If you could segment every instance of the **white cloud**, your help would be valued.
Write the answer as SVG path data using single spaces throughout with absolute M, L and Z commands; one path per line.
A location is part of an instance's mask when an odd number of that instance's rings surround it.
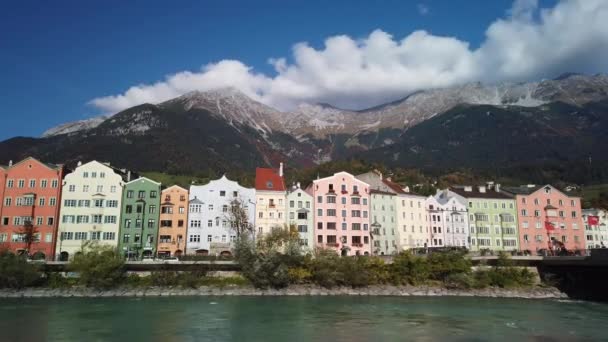
M 584 72 L 606 72 L 608 68 L 608 0 L 562 0 L 552 8 L 540 9 L 536 0 L 516 0 L 504 18 L 498 19 L 487 28 L 484 41 L 478 48 L 472 49 L 468 42 L 452 37 L 435 36 L 425 31 L 415 31 L 400 40 L 381 30 L 375 30 L 366 37 L 357 40 L 345 35 L 326 38 L 323 49 L 316 49 L 305 43 L 294 44 L 291 58 L 274 58 L 269 60 L 276 70 L 275 76 L 257 73 L 241 61 L 227 60 L 205 65 L 200 71 L 186 71 L 171 75 L 154 84 L 133 86 L 122 94 L 93 99 L 90 103 L 106 112 L 115 112 L 144 102 L 157 103 L 193 90 L 205 90 L 227 86 L 234 86 L 255 99 L 281 109 L 289 109 L 302 102 L 325 102 L 348 108 L 362 108 L 393 100 L 420 89 L 448 86 L 473 81 L 523 81 L 556 76 L 565 71 Z
M 428 14 L 430 10 L 430 8 L 426 5 L 422 3 L 419 3 L 417 6 L 418 11 L 420 15 L 424 15 L 423 16 Z

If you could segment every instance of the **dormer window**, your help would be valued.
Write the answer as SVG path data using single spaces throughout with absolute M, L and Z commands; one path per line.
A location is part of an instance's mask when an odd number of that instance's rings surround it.
M 551 188 L 549 187 L 545 187 L 544 189 L 546 194 L 550 194 L 551 192 Z
M 273 182 L 271 181 L 267 181 L 266 186 L 267 188 L 272 189 L 273 187 Z

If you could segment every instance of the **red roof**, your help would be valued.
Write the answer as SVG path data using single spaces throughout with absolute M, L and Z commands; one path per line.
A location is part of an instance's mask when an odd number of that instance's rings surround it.
M 387 179 L 383 178 L 382 181 L 382 182 L 394 191 L 395 193 L 400 194 L 405 194 L 405 190 L 404 192 L 400 185 Z
M 255 185 L 256 190 L 269 191 L 285 191 L 285 185 L 283 177 L 279 175 L 279 169 L 267 168 L 256 168 L 256 172 Z

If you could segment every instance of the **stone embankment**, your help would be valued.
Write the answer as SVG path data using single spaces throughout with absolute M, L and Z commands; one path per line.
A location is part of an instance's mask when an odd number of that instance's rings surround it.
M 433 297 L 444 296 L 474 297 L 513 298 L 542 299 L 564 299 L 569 297 L 555 288 L 536 287 L 532 288 L 510 289 L 493 288 L 460 290 L 434 287 L 418 287 L 374 286 L 356 289 L 344 287 L 328 289 L 320 287 L 303 285 L 301 286 L 293 286 L 283 289 L 258 289 L 246 286 L 209 287 L 205 286 L 195 289 L 177 287 L 169 288 L 150 287 L 146 288 L 121 288 L 105 290 L 97 290 L 86 288 L 74 287 L 66 289 L 51 289 L 31 288 L 20 290 L 0 290 L 0 298 L 22 298 L 85 297 L 89 298 L 114 297 L 158 297 L 181 296 L 400 296 L 404 297 L 413 296 L 429 296 Z

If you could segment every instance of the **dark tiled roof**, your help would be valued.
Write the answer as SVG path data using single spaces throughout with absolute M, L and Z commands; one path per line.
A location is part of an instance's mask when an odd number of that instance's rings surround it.
M 277 191 L 285 191 L 285 186 L 283 177 L 279 173 L 279 169 L 269 168 L 256 168 L 256 172 L 255 185 L 256 190 Z
M 192 199 L 188 202 L 191 204 L 204 204 L 204 201 L 203 203 L 200 199 L 196 198 L 193 198 L 195 199 Z
M 505 192 L 515 195 L 528 195 L 533 193 L 540 189 L 542 186 L 535 185 L 533 186 L 524 185 L 520 186 L 510 186 L 504 187 L 501 189 Z
M 472 198 L 495 199 L 512 199 L 512 197 L 502 192 L 496 192 L 495 190 L 486 188 L 485 192 L 480 192 L 478 187 L 472 186 L 472 191 L 465 191 L 465 186 L 456 186 L 454 187 L 450 187 L 451 191 L 466 198 Z

